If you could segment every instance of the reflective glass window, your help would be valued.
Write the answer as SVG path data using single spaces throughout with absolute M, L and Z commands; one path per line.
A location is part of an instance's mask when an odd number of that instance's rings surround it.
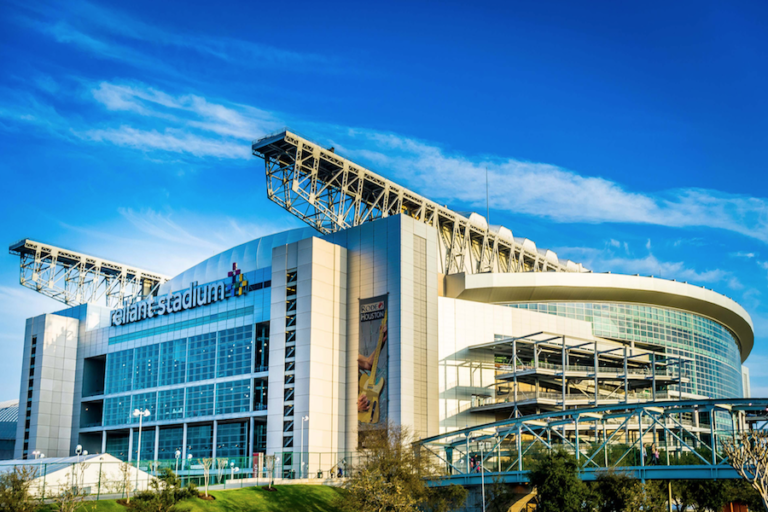
M 216 332 L 192 337 L 189 338 L 187 374 L 187 381 L 191 382 L 210 379 L 214 378 L 215 374 L 216 350 Z
M 185 391 L 182 387 L 178 389 L 165 390 L 158 392 L 158 405 L 157 420 L 167 420 L 180 419 L 184 417 L 184 403 Z
M 107 356 L 107 364 L 105 393 L 110 394 L 130 391 L 131 387 L 133 371 L 133 349 L 110 353 Z
M 185 383 L 187 339 L 181 339 L 167 342 L 161 344 L 160 355 L 160 386 L 164 386 Z
M 217 457 L 245 457 L 247 454 L 247 424 L 242 421 L 237 423 L 232 423 L 218 424 L 217 429 Z
M 143 418 L 142 422 L 145 423 L 148 421 L 157 421 L 156 413 L 157 414 L 156 406 L 157 402 L 157 392 L 149 392 L 133 395 L 131 409 L 131 418 L 133 423 L 139 423 L 139 417 L 132 416 L 132 412 L 137 409 L 142 411 L 146 410 L 150 410 L 150 415 Z
M 136 347 L 134 354 L 134 367 L 133 390 L 139 390 L 158 386 L 159 354 L 159 344 Z
M 218 350 L 218 369 L 217 373 L 218 377 L 225 377 L 250 373 L 251 366 L 252 346 L 251 338 L 252 338 L 253 329 L 251 325 L 224 330 L 219 333 Z
M 213 415 L 214 385 L 212 384 L 190 387 L 186 389 L 186 416 L 187 418 Z
M 216 414 L 244 413 L 249 411 L 250 401 L 250 380 L 231 381 L 233 382 L 220 383 L 216 385 Z
M 103 422 L 104 426 L 128 424 L 130 422 L 131 406 L 131 396 L 122 396 L 118 397 L 107 398 L 104 400 L 103 413 L 104 418 Z
M 213 428 L 211 424 L 201 425 L 188 426 L 187 431 L 187 454 L 192 454 L 193 464 L 198 464 L 198 459 L 212 456 L 213 438 Z
M 175 460 L 175 453 L 177 450 L 182 451 L 183 439 L 183 427 L 176 427 L 174 428 L 161 428 L 159 433 L 158 454 L 158 460 Z

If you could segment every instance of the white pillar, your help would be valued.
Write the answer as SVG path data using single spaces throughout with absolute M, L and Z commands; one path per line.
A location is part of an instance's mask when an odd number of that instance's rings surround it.
M 155 432 L 154 453 L 154 460 L 156 461 L 158 460 L 159 450 L 159 436 L 160 430 L 159 426 L 155 426 Z
M 131 427 L 129 430 L 129 434 L 128 455 L 128 462 L 132 461 L 133 438 L 133 430 Z
M 101 454 L 106 453 L 107 439 L 107 431 L 102 431 L 102 437 Z

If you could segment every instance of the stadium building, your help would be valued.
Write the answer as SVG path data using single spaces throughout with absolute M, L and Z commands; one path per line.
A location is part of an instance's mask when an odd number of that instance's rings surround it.
M 409 426 L 419 438 L 524 414 L 588 406 L 703 397 L 744 397 L 742 365 L 753 347 L 752 319 L 739 304 L 717 292 L 690 284 L 651 277 L 592 272 L 500 227 L 488 226 L 483 216 L 453 212 L 289 131 L 253 142 L 253 153 L 265 160 L 269 198 L 307 223 L 310 227 L 274 234 L 231 248 L 171 277 L 26 239 L 9 247 L 20 258 L 21 284 L 69 305 L 65 310 L 27 319 L 24 350 L 15 458 L 28 458 L 36 450 L 53 457 L 69 457 L 79 443 L 91 453 L 107 453 L 124 460 L 136 459 L 138 444 L 136 409 L 149 411 L 142 424 L 141 460 L 197 457 L 237 458 L 259 453 L 280 455 L 284 472 L 300 469 L 294 453 L 309 453 L 310 472 L 330 470 L 363 442 L 367 433 L 390 421 Z

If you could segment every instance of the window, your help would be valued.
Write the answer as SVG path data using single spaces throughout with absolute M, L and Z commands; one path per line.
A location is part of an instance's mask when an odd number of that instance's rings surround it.
M 253 410 L 258 411 L 267 410 L 268 401 L 268 381 L 260 379 L 256 379 L 254 382 L 254 405 Z
M 186 338 L 167 342 L 161 344 L 160 355 L 160 386 L 164 386 L 184 383 L 186 374 L 187 344 Z
M 259 372 L 268 370 L 269 362 L 269 322 L 256 324 L 255 329 L 256 348 L 255 359 L 255 367 L 254 371 Z
M 218 369 L 217 373 L 218 377 L 225 377 L 250 373 L 251 365 L 252 344 L 251 339 L 253 332 L 252 325 L 234 328 L 219 332 L 218 357 Z
M 187 381 L 191 382 L 210 379 L 214 378 L 215 374 L 216 344 L 216 333 L 214 332 L 189 338 L 188 361 L 188 370 Z
M 141 423 L 145 423 L 149 421 L 156 421 L 157 419 L 156 415 L 157 393 L 155 392 L 150 392 L 133 395 L 132 399 L 131 414 L 131 419 L 133 423 L 139 423 L 139 417 L 135 417 L 132 415 L 132 411 L 138 409 L 143 411 L 148 409 L 150 413 L 149 417 L 144 417 Z
M 133 370 L 133 349 L 107 354 L 106 392 L 108 394 L 118 393 L 132 390 L 131 389 Z
M 247 454 L 247 425 L 243 422 L 233 423 L 219 424 L 217 427 L 217 457 L 245 457 Z
M 130 410 L 131 400 L 131 396 L 118 397 L 108 398 L 104 400 L 103 413 L 103 424 L 106 426 L 128 424 L 130 421 L 131 408 Z
M 159 353 L 159 344 L 144 346 L 135 349 L 134 358 L 134 372 L 133 389 L 137 390 L 155 387 L 158 385 Z
M 165 420 L 180 419 L 184 417 L 184 399 L 185 389 L 173 389 L 169 390 L 160 391 L 158 395 L 158 405 L 157 420 Z
M 191 454 L 193 459 L 195 459 L 212 456 L 212 447 L 213 429 L 212 425 L 197 425 L 187 427 L 187 455 Z
M 250 404 L 250 380 L 241 380 L 230 382 L 217 384 L 216 389 L 216 414 L 224 414 L 248 412 Z
M 127 461 L 128 455 L 129 438 L 128 434 L 123 434 L 108 432 L 107 435 L 106 451 L 111 455 L 123 461 Z
M 168 428 L 164 429 L 160 429 L 159 435 L 158 452 L 158 460 L 175 460 L 175 453 L 177 450 L 182 451 L 183 443 L 183 428 Z M 181 458 L 179 462 L 181 463 Z
M 186 389 L 186 416 L 187 418 L 213 415 L 214 385 L 209 384 L 200 386 L 190 387 Z
M 150 461 L 154 460 L 155 431 L 154 427 L 148 429 L 142 428 L 141 437 L 141 466 L 144 471 L 148 471 L 148 466 L 145 466 L 146 461 Z M 138 455 L 138 448 L 139 444 L 138 439 L 139 434 L 138 429 L 134 429 L 133 438 L 132 461 L 136 462 Z

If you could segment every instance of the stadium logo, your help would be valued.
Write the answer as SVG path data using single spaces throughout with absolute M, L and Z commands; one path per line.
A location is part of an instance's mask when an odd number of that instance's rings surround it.
M 199 286 L 197 282 L 193 282 L 188 289 L 156 298 L 152 297 L 111 312 L 110 318 L 112 326 L 119 326 L 167 314 L 175 313 L 203 306 L 235 296 L 242 296 L 248 292 L 248 281 L 237 267 L 237 263 L 233 263 L 232 271 L 228 272 L 229 284 L 223 280 Z

